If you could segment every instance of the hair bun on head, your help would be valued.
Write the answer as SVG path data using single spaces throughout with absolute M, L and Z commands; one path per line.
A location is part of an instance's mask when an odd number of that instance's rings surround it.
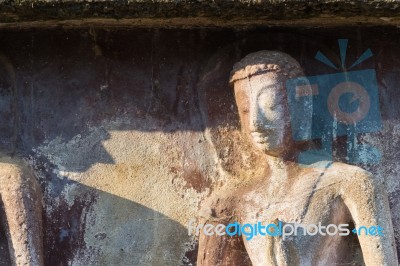
M 241 60 L 235 64 L 231 72 L 230 77 L 230 82 L 232 85 L 235 81 L 247 78 L 253 76 L 263 74 L 268 72 L 281 73 L 289 78 L 294 78 L 299 77 L 304 75 L 300 65 L 296 60 L 289 55 L 285 53 L 277 51 L 271 51 L 264 50 L 249 54 Z

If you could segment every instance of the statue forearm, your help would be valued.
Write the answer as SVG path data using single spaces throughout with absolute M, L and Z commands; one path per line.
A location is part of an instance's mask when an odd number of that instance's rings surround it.
M 11 259 L 14 265 L 30 265 L 38 266 L 43 265 L 42 223 L 42 210 L 41 193 L 40 188 L 36 180 L 30 170 L 20 162 L 15 163 L 7 160 L 7 163 L 0 162 L 0 193 L 3 210 L 5 217 L 2 217 L 8 240 Z
M 251 265 L 249 257 L 243 245 L 243 241 L 240 237 L 236 236 L 231 237 L 227 235 L 217 236 L 215 235 L 211 236 L 207 236 L 202 233 L 201 232 L 199 240 L 199 248 L 197 262 L 197 266 L 229 266 L 238 265 L 242 266 Z
M 360 231 L 359 240 L 363 254 L 364 260 L 366 265 L 398 265 L 397 255 L 393 229 L 387 195 L 384 187 L 371 176 L 368 176 L 357 183 L 350 185 L 353 189 L 349 190 L 345 199 L 346 204 L 347 204 L 355 222 L 356 228 L 363 226 L 367 228 L 374 226 L 379 226 L 383 229 L 381 233 L 367 235 L 366 231 Z

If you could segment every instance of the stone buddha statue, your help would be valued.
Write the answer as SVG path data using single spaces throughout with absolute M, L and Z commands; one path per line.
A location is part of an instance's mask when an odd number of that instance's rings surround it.
M 359 167 L 339 162 L 321 160 L 305 167 L 297 163 L 296 157 L 300 150 L 299 145 L 292 140 L 290 126 L 290 118 L 287 103 L 285 84 L 288 79 L 304 76 L 299 63 L 287 54 L 273 51 L 260 51 L 248 55 L 239 62 L 234 65 L 230 80 L 234 88 L 236 102 L 240 118 L 242 136 L 249 141 L 264 163 L 259 166 L 266 168 L 262 175 L 250 177 L 241 185 L 227 185 L 214 192 L 204 204 L 201 213 L 207 223 L 216 224 L 227 224 L 236 221 L 241 224 L 255 224 L 259 223 L 282 225 L 317 225 L 321 226 L 347 224 L 350 235 L 340 235 L 334 230 L 305 234 L 300 229 L 297 235 L 292 234 L 284 239 L 281 234 L 272 234 L 256 235 L 249 240 L 245 235 L 224 236 L 200 234 L 199 242 L 198 265 L 255 265 L 259 266 L 272 265 L 382 265 L 398 265 L 394 236 L 386 191 L 381 182 L 370 173 Z M 362 227 L 379 229 L 381 233 L 369 234 L 365 232 L 357 235 L 351 232 Z M 306 131 L 310 121 L 304 121 Z M 312 108 L 311 104 L 305 108 Z

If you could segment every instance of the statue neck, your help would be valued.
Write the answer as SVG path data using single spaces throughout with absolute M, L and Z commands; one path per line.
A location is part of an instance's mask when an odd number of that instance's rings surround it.
M 275 157 L 270 155 L 266 155 L 266 157 L 265 157 L 269 167 L 269 173 L 268 178 L 265 179 L 265 182 L 267 190 L 267 194 L 269 195 L 273 195 L 277 197 L 283 193 L 283 188 L 287 182 L 289 178 L 289 171 L 288 166 L 284 159 L 279 157 Z
M 270 180 L 272 181 L 276 181 L 280 182 L 287 179 L 288 177 L 288 172 L 290 165 L 282 158 L 269 155 L 264 155 L 266 156 L 266 160 L 270 168 Z

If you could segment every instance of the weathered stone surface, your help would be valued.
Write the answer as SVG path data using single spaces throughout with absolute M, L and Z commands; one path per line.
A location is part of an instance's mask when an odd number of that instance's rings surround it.
M 2 225 L 6 237 L 2 239 L 2 242 L 8 241 L 8 254 L 4 252 L 0 261 L 4 265 L 36 265 L 40 266 L 44 263 L 43 240 L 42 215 L 42 193 L 38 183 L 31 170 L 26 163 L 20 160 L 1 155 L 0 158 L 0 186 Z
M 324 52 L 338 65 L 339 59 L 336 38 L 349 38 L 348 62 L 353 62 L 369 47 L 375 55 L 356 69 L 376 69 L 383 125 L 382 132 L 360 136 L 360 140 L 373 144 L 382 151 L 383 159 L 379 165 L 359 165 L 375 175 L 384 185 L 388 193 L 396 239 L 399 248 L 400 216 L 400 193 L 398 151 L 400 142 L 398 120 L 400 113 L 398 106 L 399 58 L 397 29 L 393 27 L 340 27 L 332 29 L 280 28 L 263 28 L 250 30 L 210 29 L 182 30 L 138 29 L 101 30 L 90 28 L 19 31 L 14 28 L 0 31 L 0 51 L 5 59 L 0 65 L 0 148 L 6 152 L 13 152 L 29 161 L 41 185 L 44 198 L 44 229 L 45 265 L 109 265 L 177 265 L 196 261 L 195 243 L 187 234 L 187 222 L 198 215 L 198 207 L 209 194 L 222 184 L 247 181 L 263 172 L 262 164 L 241 139 L 239 119 L 229 78 L 233 64 L 249 53 L 261 50 L 277 50 L 285 52 L 297 60 L 304 69 L 306 75 L 337 73 L 313 59 L 318 49 Z M 341 137 L 336 143 L 339 158 L 345 140 Z
M 135 1 L 63 1 L 41 0 L 37 1 L 25 0 L 12 0 L 8 1 L 2 0 L 0 4 L 0 23 L 11 23 L 0 25 L 4 27 L 53 27 L 57 25 L 67 26 L 92 24 L 104 26 L 123 25 L 127 26 L 178 27 L 219 26 L 236 28 L 241 26 L 285 24 L 291 25 L 298 24 L 311 24 L 316 26 L 327 25 L 345 25 L 361 23 L 398 24 L 400 6 L 398 2 L 386 0 L 380 1 L 364 1 L 360 0 L 352 1 L 335 0 L 313 1 L 287 1 L 283 0 L 275 1 L 248 1 L 244 0 L 222 1 Z M 23 23 L 18 25 L 12 24 L 16 22 Z M 60 20 L 65 22 L 59 24 Z

